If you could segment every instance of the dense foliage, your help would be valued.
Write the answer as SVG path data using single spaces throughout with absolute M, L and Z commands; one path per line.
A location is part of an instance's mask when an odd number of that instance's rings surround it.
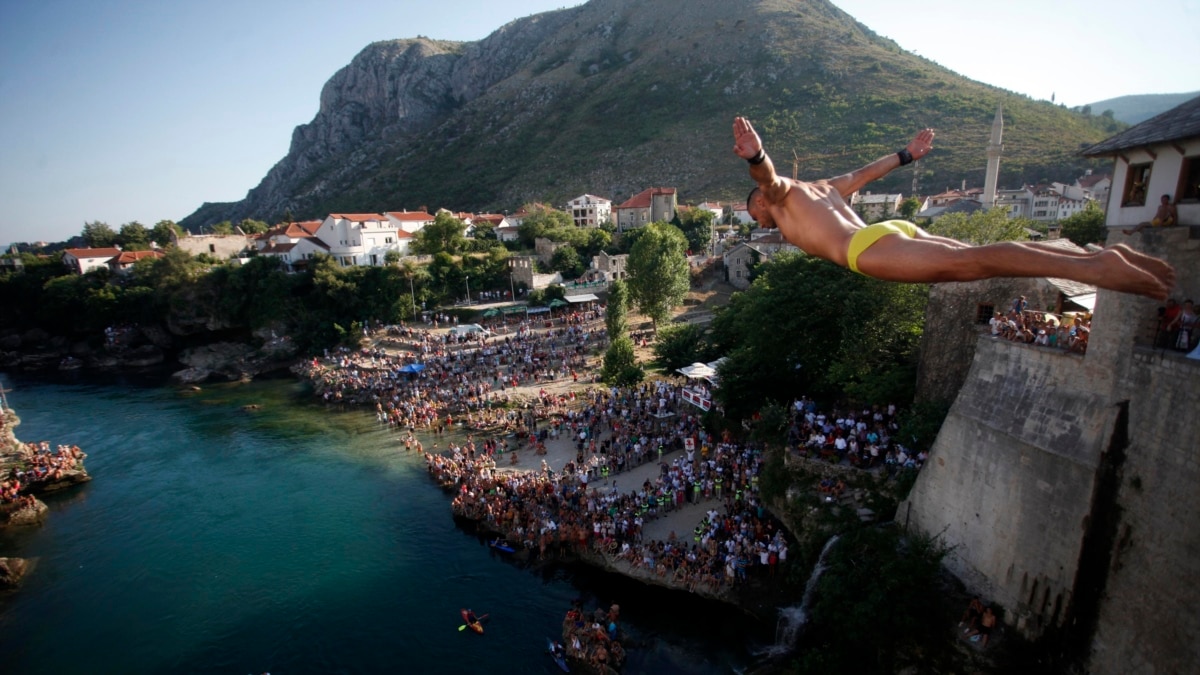
M 1105 224 L 1106 217 L 1100 205 L 1094 201 L 1089 201 L 1083 210 L 1060 221 L 1061 236 L 1082 247 L 1088 244 L 1104 244 L 1107 238 L 1108 230 Z
M 799 646 L 797 671 L 803 674 L 854 673 L 863 675 L 896 673 L 904 666 L 919 662 L 922 672 L 935 672 L 932 652 L 944 644 L 945 626 L 951 621 L 940 604 L 930 599 L 942 596 L 937 584 L 941 561 L 946 551 L 936 540 L 915 535 L 901 536 L 899 529 L 867 527 L 846 532 L 834 544 L 827 557 L 827 568 L 818 581 L 812 607 L 810 629 Z
M 22 256 L 24 271 L 8 270 L 0 275 L 0 295 L 6 298 L 7 311 L 0 315 L 0 327 L 23 331 L 35 327 L 76 340 L 100 340 L 106 327 L 122 324 L 171 325 L 185 333 L 219 330 L 245 334 L 269 327 L 291 335 L 302 349 L 313 351 L 354 337 L 352 327 L 368 321 L 388 323 L 411 320 L 424 308 L 450 303 L 465 295 L 468 282 L 473 291 L 509 289 L 508 250 L 497 244 L 491 251 L 457 258 L 440 251 L 426 267 L 409 263 L 380 266 L 341 267 L 331 256 L 316 255 L 302 273 L 285 273 L 276 257 L 251 257 L 245 266 L 193 257 L 181 249 L 169 247 L 162 258 L 137 261 L 129 273 L 115 274 L 104 268 L 81 275 L 70 273 L 59 257 Z
M 628 314 L 629 296 L 627 284 L 621 280 L 615 280 L 610 284 L 605 316 L 608 338 L 613 339 L 619 335 L 627 334 L 628 328 Z
M 687 242 L 683 234 L 678 228 L 666 223 L 651 223 L 639 229 L 641 233 L 630 252 L 626 268 L 629 274 L 629 288 L 631 297 L 641 312 L 652 319 L 656 327 L 669 318 L 671 311 L 682 303 L 690 287 L 688 263 L 685 255 Z
M 954 239 L 974 245 L 982 245 L 1004 241 L 1019 241 L 1029 239 L 1025 229 L 1032 229 L 1035 223 L 1031 219 L 1021 218 L 1009 218 L 1006 209 L 995 208 L 985 211 L 978 211 L 968 214 L 959 212 L 948 214 L 939 218 L 926 228 L 929 233 Z
M 694 254 L 699 254 L 708 251 L 713 239 L 713 222 L 716 215 L 710 210 L 684 206 L 679 208 L 673 223 L 684 235 L 687 240 L 689 250 Z
M 659 364 L 666 372 L 671 373 L 698 361 L 705 362 L 712 360 L 709 350 L 704 338 L 704 327 L 692 324 L 679 324 L 663 328 L 657 333 L 653 348 L 654 354 Z
M 735 418 L 746 418 L 770 402 L 786 403 L 802 395 L 820 398 L 844 398 L 872 402 L 911 400 L 927 290 L 926 286 L 889 283 L 857 275 L 824 260 L 797 254 L 784 254 L 761 266 L 759 276 L 747 291 L 733 296 L 728 306 L 719 310 L 712 324 L 711 352 L 730 357 L 720 368 L 721 386 L 717 394 L 727 413 Z

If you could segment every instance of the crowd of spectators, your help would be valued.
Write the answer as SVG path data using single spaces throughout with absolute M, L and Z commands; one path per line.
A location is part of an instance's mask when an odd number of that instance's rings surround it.
M 595 313 L 562 316 L 559 326 L 537 332 L 529 321 L 521 324 L 512 335 L 495 336 L 480 332 L 458 335 L 408 328 L 397 330 L 399 354 L 379 348 L 341 349 L 305 364 L 300 373 L 312 380 L 325 401 L 374 405 L 380 418 L 401 429 L 442 430 L 446 416 L 469 416 L 472 427 L 507 426 L 515 432 L 519 418 L 494 409 L 510 407 L 514 400 L 507 391 L 512 388 L 565 380 L 578 381 L 578 373 L 587 367 L 589 358 L 603 349 L 607 336 Z
M 470 439 L 464 446 L 452 445 L 445 454 L 426 454 L 429 471 L 440 484 L 456 493 L 452 507 L 457 516 L 478 522 L 539 557 L 554 553 L 599 555 L 612 564 L 622 563 L 677 587 L 718 593 L 747 580 L 750 575 L 773 576 L 776 566 L 787 561 L 787 542 L 781 527 L 768 515 L 759 498 L 758 483 L 762 462 L 762 449 L 715 439 L 705 433 L 694 416 L 673 412 L 681 388 L 660 382 L 632 388 L 590 389 L 581 409 L 558 420 L 562 431 L 574 439 L 578 455 L 560 471 L 500 472 L 493 455 Z M 715 502 L 692 532 L 671 532 L 666 539 L 650 540 L 643 537 L 643 525 L 689 503 Z M 645 462 L 656 462 L 659 470 L 639 485 L 620 488 L 622 474 Z
M 857 410 L 847 407 L 833 409 L 827 413 L 819 409 L 812 399 L 802 397 L 794 403 L 788 434 L 788 446 L 803 457 L 818 457 L 838 464 L 846 463 L 866 471 L 883 467 L 891 476 L 902 470 L 920 470 L 927 457 L 926 451 L 914 451 L 897 441 L 899 427 L 896 405 L 865 407 Z M 837 497 L 845 488 L 844 484 L 838 486 L 839 480 L 820 485 L 822 493 Z
M 66 472 L 80 467 L 82 461 L 86 456 L 78 446 L 59 445 L 53 451 L 48 441 L 17 444 L 18 456 L 0 485 L 0 503 L 7 504 L 18 503 L 20 507 L 33 506 L 34 498 L 29 493 L 30 488 L 35 488 L 40 484 L 61 480 Z
M 1016 342 L 1066 350 L 1070 352 L 1082 354 L 1086 352 L 1090 336 L 1091 322 L 1090 314 L 1059 315 L 1049 312 L 1043 312 L 1025 309 L 1017 310 L 1015 307 L 1006 314 L 996 311 L 989 323 L 992 337 Z
M 626 654 L 620 642 L 619 615 L 620 609 L 618 604 L 612 604 L 608 611 L 598 608 L 590 615 L 583 610 L 581 601 L 576 600 L 564 618 L 563 629 L 563 640 L 565 647 L 558 644 L 552 646 L 556 654 L 568 656 L 587 663 L 599 672 L 606 672 L 609 667 L 619 670 L 624 662 Z

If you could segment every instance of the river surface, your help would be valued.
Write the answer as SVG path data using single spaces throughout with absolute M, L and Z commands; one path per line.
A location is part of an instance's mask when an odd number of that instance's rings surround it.
M 23 421 L 15 433 L 22 440 L 77 444 L 89 455 L 85 464 L 94 481 L 45 500 L 51 509 L 44 526 L 0 534 L 0 555 L 38 559 L 19 591 L 0 597 L 0 672 L 27 675 L 89 673 L 274 673 L 559 673 L 544 651 L 546 636 L 557 636 L 572 598 L 584 598 L 588 609 L 619 602 L 631 643 L 626 673 L 731 673 L 746 664 L 774 630 L 747 623 L 736 611 L 578 567 L 531 570 L 507 561 L 451 519 L 448 497 L 429 480 L 422 462 L 363 410 L 334 411 L 312 402 L 292 380 L 209 386 L 192 393 L 127 378 L 48 380 L 0 375 L 10 403 Z M 490 615 L 483 636 L 458 630 L 464 606 Z M 260 411 L 241 410 L 253 402 Z

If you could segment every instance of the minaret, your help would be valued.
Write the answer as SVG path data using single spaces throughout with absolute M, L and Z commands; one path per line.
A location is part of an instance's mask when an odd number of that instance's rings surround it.
M 987 164 L 982 203 L 985 209 L 994 208 L 996 201 L 999 165 L 1003 147 L 1002 142 L 1003 123 L 1002 114 L 1002 106 L 998 106 L 992 128 L 991 135 L 987 149 Z

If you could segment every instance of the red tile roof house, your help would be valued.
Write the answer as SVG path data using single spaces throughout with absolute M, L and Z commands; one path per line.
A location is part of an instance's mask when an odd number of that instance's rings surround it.
M 65 249 L 63 255 L 63 263 L 75 273 L 83 274 L 95 269 L 108 266 L 109 261 L 121 254 L 121 249 L 114 247 L 99 248 Z
M 651 222 L 669 222 L 675 218 L 677 207 L 677 193 L 676 188 L 648 188 L 613 209 L 616 214 L 615 218 L 618 231 L 623 231 L 643 226 Z
M 122 251 L 114 258 L 110 259 L 108 266 L 115 272 L 124 272 L 130 270 L 137 261 L 149 258 L 154 259 L 162 258 L 166 255 L 160 250 L 142 250 L 138 251 Z

